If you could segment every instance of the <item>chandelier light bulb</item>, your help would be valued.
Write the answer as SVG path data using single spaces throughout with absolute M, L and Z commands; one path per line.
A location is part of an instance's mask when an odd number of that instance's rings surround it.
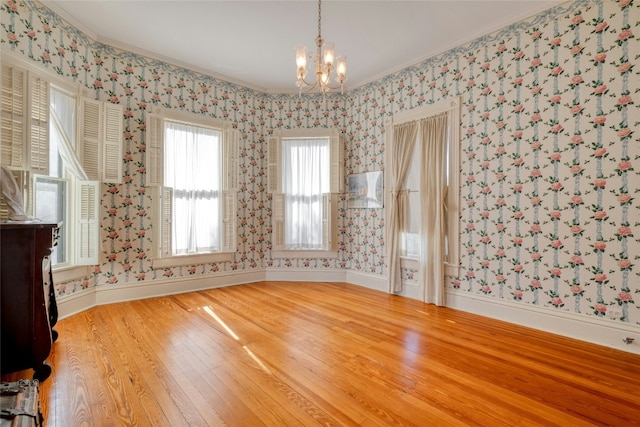
M 306 68 L 306 47 L 302 45 L 300 45 L 296 47 L 296 62 L 298 69 L 302 68 Z
M 334 59 L 335 59 L 334 50 L 334 44 L 329 42 L 325 42 L 324 45 L 324 63 L 329 66 L 333 65 Z
M 339 56 L 337 59 L 336 71 L 337 75 L 341 78 L 344 78 L 346 74 L 346 56 Z

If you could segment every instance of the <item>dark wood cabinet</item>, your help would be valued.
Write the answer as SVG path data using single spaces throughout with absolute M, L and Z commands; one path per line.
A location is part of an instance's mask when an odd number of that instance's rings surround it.
M 0 368 L 3 374 L 31 368 L 34 369 L 34 378 L 42 381 L 50 375 L 52 369 L 45 361 L 49 355 L 53 343 L 57 337 L 57 332 L 52 329 L 57 321 L 58 314 L 52 277 L 50 254 L 58 236 L 59 224 L 35 222 L 9 222 L 0 224 L 0 264 L 1 346 Z

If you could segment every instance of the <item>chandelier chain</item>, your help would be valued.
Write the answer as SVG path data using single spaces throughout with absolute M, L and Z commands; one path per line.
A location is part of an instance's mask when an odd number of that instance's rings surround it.
M 321 0 L 319 0 L 318 3 L 318 38 L 321 38 Z

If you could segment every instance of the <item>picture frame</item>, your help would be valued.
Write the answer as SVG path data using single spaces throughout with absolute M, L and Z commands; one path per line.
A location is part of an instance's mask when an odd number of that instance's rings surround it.
M 371 172 L 352 174 L 348 176 L 348 208 L 364 208 L 375 209 L 383 208 L 384 192 L 384 180 L 382 171 L 375 171 Z

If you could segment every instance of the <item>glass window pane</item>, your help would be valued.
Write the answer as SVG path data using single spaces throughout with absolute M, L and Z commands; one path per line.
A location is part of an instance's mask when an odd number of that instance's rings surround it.
M 68 243 L 66 236 L 67 225 L 65 220 L 66 216 L 67 184 L 64 180 L 53 178 L 37 177 L 35 184 L 35 217 L 44 222 L 62 222 L 58 244 L 54 249 L 51 258 L 53 265 L 61 263 L 67 262 L 66 248 Z

